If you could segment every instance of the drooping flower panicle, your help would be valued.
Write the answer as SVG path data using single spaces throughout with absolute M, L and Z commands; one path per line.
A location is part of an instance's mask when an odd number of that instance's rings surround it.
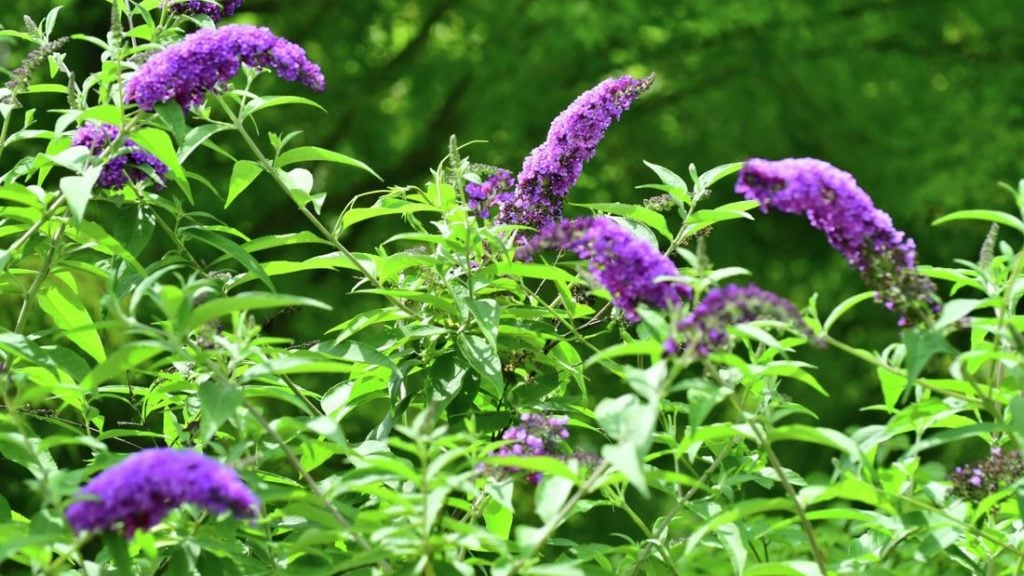
M 158 524 L 171 510 L 187 503 L 195 504 L 216 513 L 228 511 L 239 517 L 253 517 L 256 513 L 260 502 L 232 469 L 196 451 L 165 448 L 150 448 L 133 454 L 95 477 L 80 490 L 80 499 L 66 509 L 66 517 L 75 532 L 92 531 L 108 531 L 119 523 L 123 524 L 125 535 L 129 537 L 138 529 L 146 530 Z
M 287 40 L 275 36 L 268 28 L 245 25 L 230 25 L 215 29 L 204 29 L 189 35 L 182 41 L 166 48 L 146 61 L 125 84 L 125 102 L 135 102 L 142 110 L 152 111 L 157 103 L 175 100 L 186 110 L 201 105 L 207 93 L 225 84 L 237 74 L 242 63 L 252 67 L 272 69 L 282 79 L 300 82 L 315 90 L 323 90 L 326 85 L 320 67 L 309 60 L 303 48 Z
M 232 16 L 244 0 L 221 0 L 217 1 L 209 0 L 168 0 L 168 7 L 171 12 L 181 14 L 204 14 L 210 17 L 215 22 L 220 21 L 222 18 Z
M 957 466 L 950 476 L 955 492 L 962 497 L 977 502 L 994 493 L 1011 486 L 1024 475 L 1024 464 L 1019 451 L 1005 451 L 999 447 L 993 447 L 988 458 L 973 465 L 963 466 Z
M 569 436 L 566 426 L 568 418 L 559 416 L 547 417 L 540 414 L 528 414 L 521 415 L 519 425 L 510 427 L 502 434 L 502 439 L 511 442 L 493 453 L 494 456 L 562 456 L 565 452 L 564 445 Z M 527 483 L 538 484 L 543 476 L 540 472 L 531 472 L 526 475 Z M 504 472 L 517 473 L 520 469 L 513 467 L 503 467 Z
M 633 323 L 640 320 L 635 308 L 642 302 L 663 310 L 693 296 L 691 288 L 679 282 L 659 281 L 659 277 L 678 277 L 678 270 L 671 260 L 659 252 L 655 247 L 632 234 L 624 227 L 607 217 L 584 217 L 549 223 L 516 252 L 519 260 L 531 260 L 537 251 L 554 248 L 573 252 L 579 257 L 588 261 L 588 269 L 598 283 L 611 293 L 614 304 L 621 309 L 625 318 Z
M 120 189 L 130 182 L 135 183 L 146 180 L 147 175 L 141 167 L 147 165 L 158 178 L 156 182 L 157 188 L 163 188 L 163 178 L 167 171 L 167 166 L 128 137 L 121 141 L 120 151 L 115 150 L 103 166 L 96 187 L 115 190 Z M 80 126 L 72 137 L 72 145 L 87 147 L 94 156 L 101 156 L 120 135 L 119 127 L 105 123 L 99 124 L 87 123 Z
M 727 348 L 730 343 L 730 338 L 726 328 L 736 324 L 762 319 L 773 319 L 787 322 L 809 338 L 813 338 L 812 333 L 795 307 L 788 300 L 754 285 L 741 285 L 730 284 L 710 290 L 691 312 L 677 323 L 675 335 L 665 342 L 665 353 L 672 354 L 693 350 L 698 356 L 705 357 L 713 351 Z
M 510 170 L 479 165 L 475 168 L 484 179 L 481 183 L 468 182 L 465 186 L 468 207 L 482 218 L 489 218 L 491 208 L 508 200 L 514 187 L 514 178 Z
M 538 229 L 562 216 L 565 198 L 581 174 L 584 164 L 594 156 L 598 145 L 609 127 L 653 82 L 653 76 L 638 79 L 628 75 L 620 77 L 608 79 L 582 94 L 552 122 L 545 142 L 533 150 L 525 160 L 517 179 L 515 193 L 501 205 L 497 221 L 501 224 L 527 225 Z
M 736 191 L 748 199 L 758 200 L 764 212 L 774 209 L 787 213 L 803 214 L 814 227 L 824 232 L 831 246 L 841 253 L 853 267 L 857 269 L 868 286 L 878 292 L 879 299 L 889 309 L 900 313 L 900 324 L 916 323 L 930 318 L 941 308 L 934 284 L 916 271 L 916 249 L 914 241 L 895 228 L 890 215 L 875 207 L 869 195 L 859 187 L 852 175 L 823 161 L 811 158 L 775 160 L 748 159 L 738 176 Z

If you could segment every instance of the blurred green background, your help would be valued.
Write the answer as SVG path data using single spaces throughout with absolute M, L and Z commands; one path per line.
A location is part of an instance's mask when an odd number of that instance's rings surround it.
M 918 241 L 923 263 L 942 265 L 957 257 L 974 259 L 986 228 L 983 224 L 957 224 L 937 230 L 929 222 L 946 211 L 971 207 L 1011 208 L 1009 198 L 995 183 L 1024 177 L 1024 111 L 1019 93 L 1024 83 L 1024 37 L 1018 31 L 1024 7 L 1018 0 L 778 0 L 588 0 L 351 0 L 248 0 L 230 21 L 262 24 L 303 45 L 324 70 L 329 88 L 314 98 L 330 111 L 281 107 L 264 113 L 263 130 L 305 132 L 296 142 L 332 148 L 364 160 L 382 174 L 387 185 L 421 184 L 445 153 L 449 135 L 487 141 L 468 150 L 473 160 L 518 169 L 524 156 L 544 138 L 550 120 L 579 93 L 612 74 L 658 74 L 654 88 L 611 129 L 570 200 L 639 202 L 646 193 L 633 187 L 655 179 L 640 161 L 645 159 L 684 173 L 690 161 L 702 169 L 750 157 L 816 156 L 852 172 L 880 206 Z M 796 216 L 772 215 L 717 226 L 709 241 L 714 263 L 751 268 L 756 281 L 803 304 L 817 291 L 822 312 L 863 288 L 858 277 L 818 234 Z M 871 371 L 833 352 L 812 354 L 831 400 L 816 398 L 793 386 L 793 394 L 810 402 L 830 428 L 868 422 L 873 416 L 859 409 L 882 398 Z M 252 236 L 305 229 L 307 225 L 268 181 L 260 180 L 232 206 L 230 221 Z M 351 283 L 345 274 L 312 274 L 281 280 L 281 290 L 294 289 L 335 303 L 338 317 L 300 313 L 289 320 L 298 333 L 316 334 L 368 301 L 344 296 Z M 842 337 L 862 347 L 881 346 L 899 337 L 894 317 L 867 305 L 841 324 Z M 335 216 L 353 195 L 381 186 L 352 170 L 324 165 L 317 172 L 317 190 L 329 192 L 325 213 Z M 109 3 L 98 0 L 66 0 L 58 31 L 104 35 L 109 25 Z M 397 218 L 384 226 L 381 220 L 348 233 L 343 240 L 354 249 L 368 251 L 403 225 Z M 20 27 L 22 13 L 41 17 L 54 3 L 43 0 L 5 0 L 0 19 L 5 27 Z M 189 168 L 226 187 L 230 165 L 206 154 Z M 90 71 L 98 65 L 98 50 L 82 41 L 67 47 L 76 68 Z M 0 66 L 14 68 L 26 46 L 0 43 Z M 266 77 L 257 89 L 264 93 L 305 93 L 298 87 Z M 735 201 L 731 178 L 717 187 L 712 202 Z M 237 142 L 226 139 L 223 146 L 242 152 Z M 203 205 L 216 213 L 219 203 L 208 199 Z

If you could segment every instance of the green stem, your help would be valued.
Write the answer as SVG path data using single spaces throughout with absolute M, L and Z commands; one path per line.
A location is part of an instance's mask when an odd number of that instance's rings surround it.
M 54 256 L 58 249 L 63 238 L 66 224 L 62 223 L 59 228 L 47 252 L 41 265 L 22 302 L 22 305 L 18 315 L 14 332 L 20 333 L 24 330 L 28 315 L 37 294 L 48 275 L 53 261 Z
M 595 468 L 585 484 L 578 489 L 563 505 L 555 516 L 541 527 L 535 542 L 523 557 L 514 564 L 507 573 L 507 576 L 514 576 L 520 573 L 534 557 L 536 557 L 546 544 L 548 540 L 554 533 L 567 519 L 581 499 L 591 493 L 602 479 L 605 473 L 610 469 L 610 465 L 607 461 L 603 461 Z
M 245 128 L 242 117 L 237 114 L 221 99 L 222 106 L 261 167 L 285 193 L 289 194 L 289 188 L 271 162 L 262 152 L 258 145 Z M 342 243 L 322 224 L 318 218 L 303 205 L 295 202 L 296 206 L 301 213 L 332 246 L 352 263 L 356 270 L 373 284 L 375 288 L 383 291 L 384 287 Z M 390 303 L 410 315 L 415 317 L 415 312 L 399 300 L 390 295 L 382 294 Z
M 344 517 L 335 505 L 326 497 L 310 474 L 305 470 L 294 453 L 287 445 L 284 440 L 270 424 L 247 399 L 242 403 L 247 410 L 270 437 L 280 447 L 291 467 L 295 470 L 311 492 L 325 508 L 342 529 L 351 534 L 356 543 L 367 552 L 372 552 L 373 548 L 363 535 L 356 531 L 350 521 Z M 380 559 L 376 564 L 387 573 L 391 573 L 391 568 L 386 560 Z
M 793 502 L 801 525 L 807 537 L 815 561 L 821 572 L 822 576 L 828 576 L 827 561 L 817 541 L 813 527 L 807 516 L 804 508 L 794 488 L 785 475 L 783 465 L 772 447 L 767 430 L 767 424 L 764 425 L 765 429 L 760 428 L 736 399 L 735 395 L 730 395 L 730 400 L 734 407 L 754 433 L 758 442 L 764 450 L 771 466 L 777 475 L 787 495 Z M 723 386 L 727 385 L 721 379 L 716 368 L 705 361 L 705 370 L 709 374 Z
M 664 546 L 663 540 L 667 536 L 670 523 L 702 486 L 706 483 L 711 474 L 722 464 L 731 451 L 736 442 L 737 437 L 733 436 L 708 468 L 704 472 L 693 487 L 684 495 L 661 521 L 661 525 L 655 535 L 655 539 Z M 653 541 L 648 541 L 641 550 L 629 575 L 637 575 L 643 561 L 655 545 Z

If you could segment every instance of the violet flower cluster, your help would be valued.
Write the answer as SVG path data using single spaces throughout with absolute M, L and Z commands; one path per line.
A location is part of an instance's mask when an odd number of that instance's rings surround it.
M 746 162 L 738 177 L 736 191 L 748 199 L 759 200 L 763 212 L 774 208 L 785 213 L 804 214 L 814 227 L 824 232 L 831 246 L 841 253 L 853 267 L 857 269 L 868 286 L 877 291 L 878 298 L 887 308 L 900 314 L 900 325 L 925 321 L 941 308 L 934 284 L 915 270 L 916 250 L 914 241 L 895 228 L 890 215 L 875 207 L 869 195 L 858 186 L 852 175 L 820 160 L 809 158 L 775 160 L 751 159 Z
M 509 427 L 502 435 L 502 439 L 511 442 L 491 454 L 494 456 L 560 456 L 564 453 L 563 446 L 569 435 L 566 425 L 569 419 L 561 416 L 547 417 L 542 415 L 526 413 L 521 416 L 519 425 Z M 542 477 L 541 472 L 530 472 L 525 477 L 527 482 L 538 485 Z M 519 469 L 515 467 L 502 467 L 503 471 L 509 473 L 519 473 Z
M 144 181 L 148 174 L 140 167 L 148 166 L 157 177 L 156 188 L 163 188 L 163 178 L 167 171 L 167 166 L 128 137 L 121 141 L 121 151 L 115 150 L 103 166 L 96 187 L 115 190 L 120 189 L 130 182 L 134 183 Z M 78 128 L 72 137 L 72 146 L 86 146 L 94 156 L 101 156 L 120 135 L 119 127 L 105 123 L 99 124 L 87 123 Z
M 209 0 L 170 0 L 168 6 L 169 10 L 174 13 L 181 14 L 204 14 L 210 17 L 215 22 L 219 21 L 223 18 L 233 15 L 244 0 L 219 0 L 219 3 Z
M 467 182 L 465 186 L 468 207 L 482 218 L 490 218 L 490 211 L 491 207 L 507 202 L 510 198 L 515 184 L 513 175 L 509 170 L 489 167 L 481 165 L 478 169 L 479 175 L 486 177 L 481 183 Z
M 730 284 L 710 290 L 691 312 L 677 323 L 675 335 L 667 340 L 663 346 L 667 355 L 693 350 L 698 356 L 704 357 L 714 351 L 725 349 L 732 343 L 726 328 L 736 324 L 762 319 L 773 319 L 787 322 L 811 340 L 814 336 L 795 307 L 788 300 L 754 285 L 741 285 Z
M 562 216 L 564 199 L 581 174 L 584 164 L 594 156 L 597 147 L 609 126 L 627 110 L 635 99 L 649 88 L 653 81 L 653 76 L 639 79 L 627 75 L 617 78 L 608 79 L 582 94 L 552 122 L 545 142 L 533 150 L 525 160 L 521 171 L 518 175 L 515 193 L 501 205 L 497 221 L 501 224 L 525 225 L 538 229 Z
M 238 517 L 251 517 L 256 514 L 259 504 L 258 500 L 233 470 L 214 459 L 192 450 L 179 450 L 167 448 L 150 448 L 133 454 L 114 466 L 95 476 L 79 493 L 80 500 L 73 503 L 66 509 L 66 517 L 75 532 L 110 530 L 116 523 L 122 523 L 125 535 L 130 538 L 136 529 L 146 530 L 156 525 L 173 509 L 187 503 L 195 504 L 216 513 L 230 511 Z
M 237 74 L 242 63 L 252 67 L 271 69 L 284 80 L 300 82 L 315 90 L 323 90 L 326 85 L 320 67 L 309 60 L 304 50 L 298 45 L 274 35 L 268 28 L 245 25 L 230 25 L 215 29 L 204 29 L 189 35 L 182 41 L 166 48 L 146 61 L 125 84 L 124 95 L 126 102 L 134 102 L 143 110 L 152 111 L 157 103 L 175 100 L 186 110 L 201 105 L 207 93 L 222 86 Z
M 950 476 L 955 493 L 966 499 L 976 502 L 1013 484 L 1024 475 L 1024 465 L 1019 451 L 1005 451 L 999 447 L 992 447 L 989 458 L 969 466 L 957 466 Z
M 642 302 L 663 310 L 692 297 L 692 288 L 679 282 L 659 281 L 660 277 L 677 277 L 678 270 L 671 260 L 659 252 L 655 247 L 630 233 L 627 229 L 608 217 L 584 217 L 548 223 L 533 237 L 516 252 L 519 260 L 531 260 L 538 251 L 551 248 L 573 252 L 579 257 L 588 261 L 588 269 L 598 283 L 611 293 L 614 304 L 621 309 L 625 318 L 632 323 L 640 320 L 635 308 Z

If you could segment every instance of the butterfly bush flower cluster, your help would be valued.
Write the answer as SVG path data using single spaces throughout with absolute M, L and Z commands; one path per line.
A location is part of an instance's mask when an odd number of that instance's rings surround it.
M 1005 451 L 999 447 L 993 447 L 987 459 L 969 466 L 957 466 L 950 477 L 955 491 L 960 497 L 977 502 L 989 495 L 1004 489 L 1013 484 L 1024 475 L 1024 465 L 1019 451 Z
M 168 7 L 171 12 L 179 14 L 204 14 L 210 17 L 215 22 L 219 21 L 223 18 L 233 15 L 237 9 L 243 2 L 243 0 L 222 0 L 218 3 L 210 0 L 171 0 Z
M 131 139 L 126 138 L 121 141 L 121 151 L 114 150 L 112 155 L 103 166 L 97 184 L 99 188 L 118 190 L 130 182 L 135 183 L 146 179 L 147 175 L 141 166 L 148 166 L 157 177 L 156 187 L 163 188 L 163 178 L 167 171 L 167 167 L 153 155 L 143 149 Z M 119 127 L 105 123 L 100 124 L 86 123 L 77 130 L 72 137 L 72 146 L 86 146 L 94 156 L 101 156 L 120 135 Z
M 513 174 L 509 170 L 481 165 L 476 166 L 477 174 L 485 178 L 481 183 L 467 182 L 465 186 L 468 207 L 475 213 L 485 219 L 490 217 L 490 210 L 492 206 L 508 201 L 511 196 L 515 183 Z
M 66 517 L 75 532 L 111 530 L 118 522 L 123 524 L 125 536 L 129 537 L 138 529 L 146 530 L 158 524 L 171 510 L 187 503 L 195 504 L 216 513 L 228 511 L 240 517 L 253 517 L 258 510 L 259 501 L 233 470 L 214 459 L 194 451 L 165 448 L 151 448 L 135 453 L 95 477 L 80 490 L 79 499 L 66 509 Z
M 551 123 L 546 141 L 529 153 L 517 178 L 515 193 L 501 205 L 497 221 L 501 224 L 525 225 L 538 229 L 562 216 L 564 199 L 581 174 L 584 164 L 594 156 L 597 147 L 608 128 L 653 83 L 653 76 L 639 79 L 627 75 L 617 78 L 608 79 L 582 94 Z
M 655 247 L 630 233 L 627 229 L 608 217 L 582 217 L 549 223 L 517 251 L 517 259 L 530 261 L 537 252 L 546 249 L 567 250 L 588 261 L 588 269 L 598 283 L 611 293 L 614 304 L 621 309 L 625 318 L 633 323 L 640 320 L 635 308 L 642 302 L 657 308 L 669 308 L 692 296 L 692 288 L 679 282 L 661 281 L 662 277 L 678 277 L 678 268 Z
M 157 103 L 175 100 L 185 109 L 194 108 L 203 102 L 207 93 L 225 84 L 237 74 L 242 64 L 258 68 L 269 68 L 284 80 L 300 82 L 315 90 L 323 90 L 326 85 L 320 67 L 309 60 L 304 50 L 296 44 L 276 36 L 268 28 L 246 25 L 229 25 L 221 28 L 200 30 L 158 53 L 145 62 L 125 84 L 125 102 L 135 102 L 142 110 L 152 111 Z
M 776 160 L 752 159 L 745 163 L 738 177 L 736 191 L 748 199 L 758 200 L 764 212 L 774 209 L 782 212 L 805 215 L 814 227 L 824 232 L 831 246 L 841 253 L 853 267 L 859 271 L 868 286 L 877 291 L 879 300 L 888 308 L 900 313 L 900 325 L 925 321 L 940 309 L 940 304 L 934 284 L 915 270 L 916 250 L 914 241 L 895 228 L 889 215 L 875 207 L 869 195 L 859 187 L 852 175 L 820 160 L 809 158 Z
M 502 439 L 511 442 L 491 454 L 495 456 L 553 456 L 557 457 L 565 453 L 564 445 L 569 436 L 567 428 L 568 418 L 561 416 L 547 417 L 543 415 L 527 413 L 522 415 L 518 425 L 509 427 L 502 435 Z M 526 481 L 532 484 L 539 484 L 542 477 L 541 472 L 530 472 L 525 477 Z M 509 473 L 519 473 L 519 469 L 515 467 L 502 467 L 503 471 Z
M 666 354 L 674 354 L 690 350 L 703 357 L 714 351 L 727 348 L 730 343 L 727 327 L 737 324 L 762 319 L 774 319 L 788 322 L 809 338 L 814 337 L 792 302 L 752 284 L 743 286 L 730 284 L 710 290 L 691 312 L 676 324 L 676 334 L 664 343 Z

